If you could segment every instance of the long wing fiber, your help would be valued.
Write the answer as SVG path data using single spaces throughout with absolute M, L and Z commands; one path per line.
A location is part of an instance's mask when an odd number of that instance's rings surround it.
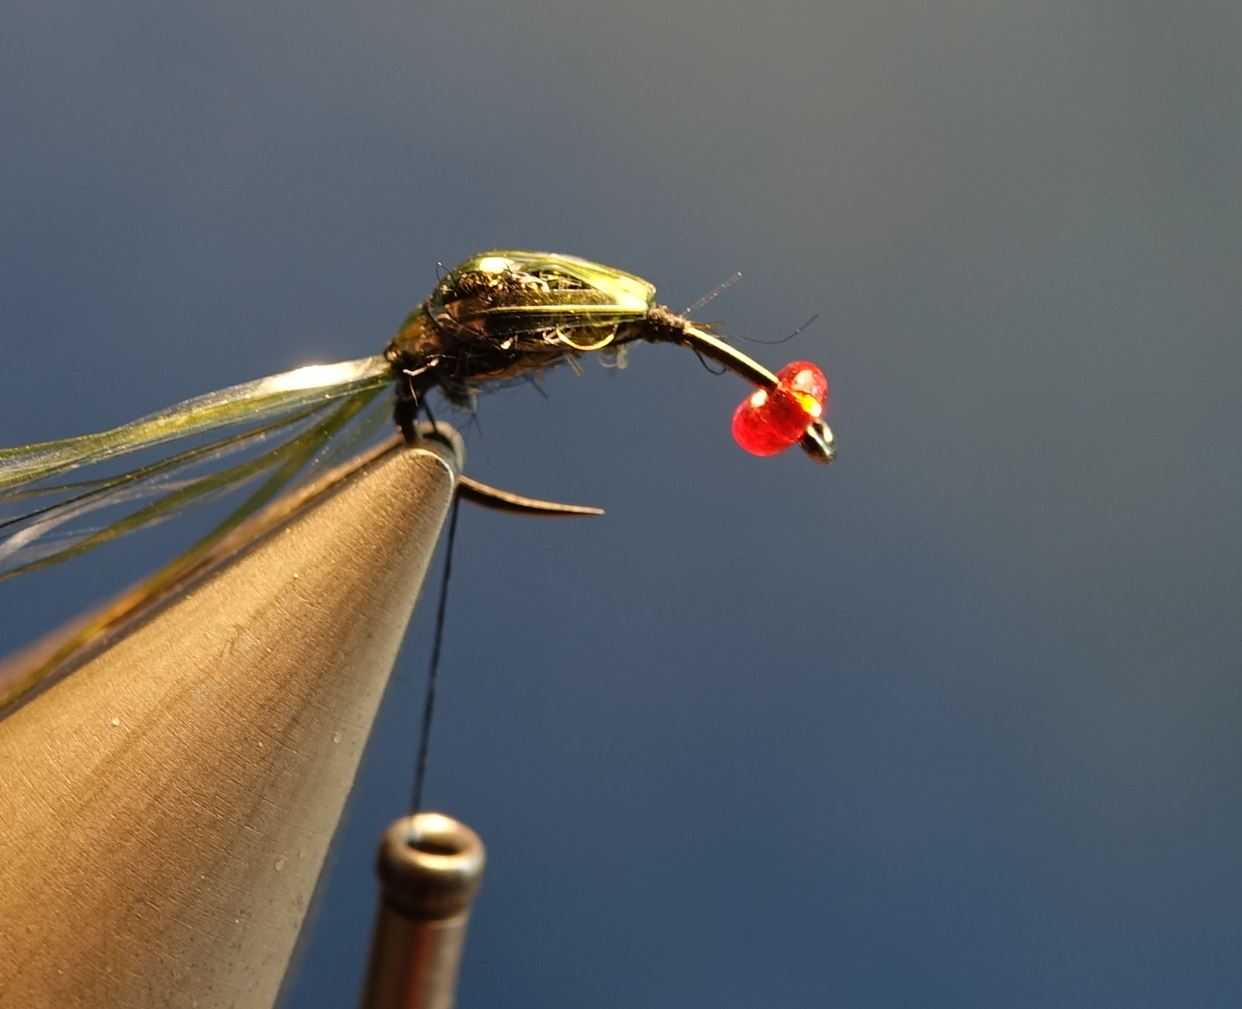
M 250 422 L 388 384 L 392 379 L 391 365 L 381 354 L 367 358 L 327 365 L 310 366 L 248 382 L 191 399 L 110 430 L 65 439 L 0 449 L 0 490 L 33 482 L 90 462 L 94 462 L 245 421 Z

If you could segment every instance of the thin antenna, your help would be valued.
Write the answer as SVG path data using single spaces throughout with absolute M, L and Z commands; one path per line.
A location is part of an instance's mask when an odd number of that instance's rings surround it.
M 774 346 L 786 343 L 794 339 L 810 327 L 819 318 L 819 313 L 815 313 L 803 323 L 794 330 L 781 338 L 766 340 L 754 337 L 742 337 L 746 342 L 767 346 Z
M 733 274 L 691 305 L 686 308 L 682 314 L 687 316 L 691 316 L 741 279 L 742 275 L 740 271 Z
M 450 581 L 460 501 L 460 496 L 455 496 L 451 509 L 446 541 L 444 562 L 437 609 L 429 674 L 425 693 L 412 798 L 411 814 L 420 813 L 429 754 L 430 734 L 433 720 L 442 646 L 444 637 L 448 591 Z

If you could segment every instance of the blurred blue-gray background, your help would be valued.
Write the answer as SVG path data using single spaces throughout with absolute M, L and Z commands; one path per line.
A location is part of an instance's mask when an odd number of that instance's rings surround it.
M 604 521 L 532 524 L 472 510 L 463 514 L 429 798 L 483 833 L 492 859 L 467 950 L 462 1006 L 1225 1007 L 1242 999 L 1242 452 L 1242 8 L 1235 4 L 680 2 L 494 4 L 77 2 L 11 5 L 0 20 L 0 442 L 17 443 L 103 427 L 191 395 L 305 363 L 376 353 L 446 265 L 484 247 L 569 251 L 649 276 L 678 309 L 740 270 L 745 277 L 702 312 L 737 336 L 778 339 L 818 311 L 817 323 L 786 346 L 747 348 L 773 365 L 809 356 L 829 371 L 841 460 L 826 471 L 796 455 L 758 462 L 731 446 L 727 421 L 745 388 L 673 348 L 636 347 L 627 373 L 563 374 L 486 398 L 470 438 L 470 470 L 487 481 L 543 496 L 607 504 Z M 309 948 L 286 1005 L 320 1009 L 354 1004 L 371 921 L 373 843 L 406 800 L 430 606 L 402 658 L 345 824 Z M 75 610 L 155 563 L 142 536 L 97 565 L 3 587 L 3 645 L 15 644 L 38 614 Z

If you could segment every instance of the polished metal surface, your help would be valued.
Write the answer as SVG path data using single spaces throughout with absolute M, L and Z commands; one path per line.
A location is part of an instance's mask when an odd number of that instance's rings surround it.
M 450 448 L 430 446 L 412 449 L 394 445 L 277 521 L 274 529 L 118 636 L 106 648 L 0 721 L 0 1005 L 8 1007 L 263 1007 L 274 1000 L 454 491 L 460 460 Z
M 378 869 L 381 883 L 380 905 L 377 915 L 362 1009 L 449 1009 L 454 1004 L 456 984 L 472 901 L 481 885 L 485 856 L 483 844 L 475 833 L 459 821 L 438 813 L 422 813 L 396 821 L 385 833 L 380 848 Z

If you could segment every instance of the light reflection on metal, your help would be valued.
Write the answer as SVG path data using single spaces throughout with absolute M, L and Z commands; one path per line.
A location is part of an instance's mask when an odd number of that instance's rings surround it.
M 381 843 L 378 868 L 381 889 L 365 992 L 360 1009 L 449 1009 L 454 1004 L 456 985 L 471 905 L 481 883 L 485 858 L 483 843 L 473 831 L 458 821 L 439 813 L 422 813 L 396 821 L 386 832 Z
M 117 629 L 104 647 L 0 720 L 0 998 L 6 1006 L 226 1007 L 270 1005 L 276 995 L 449 505 L 461 460 L 429 439 L 415 449 L 394 445 L 278 512 L 272 528 L 209 571 Z

